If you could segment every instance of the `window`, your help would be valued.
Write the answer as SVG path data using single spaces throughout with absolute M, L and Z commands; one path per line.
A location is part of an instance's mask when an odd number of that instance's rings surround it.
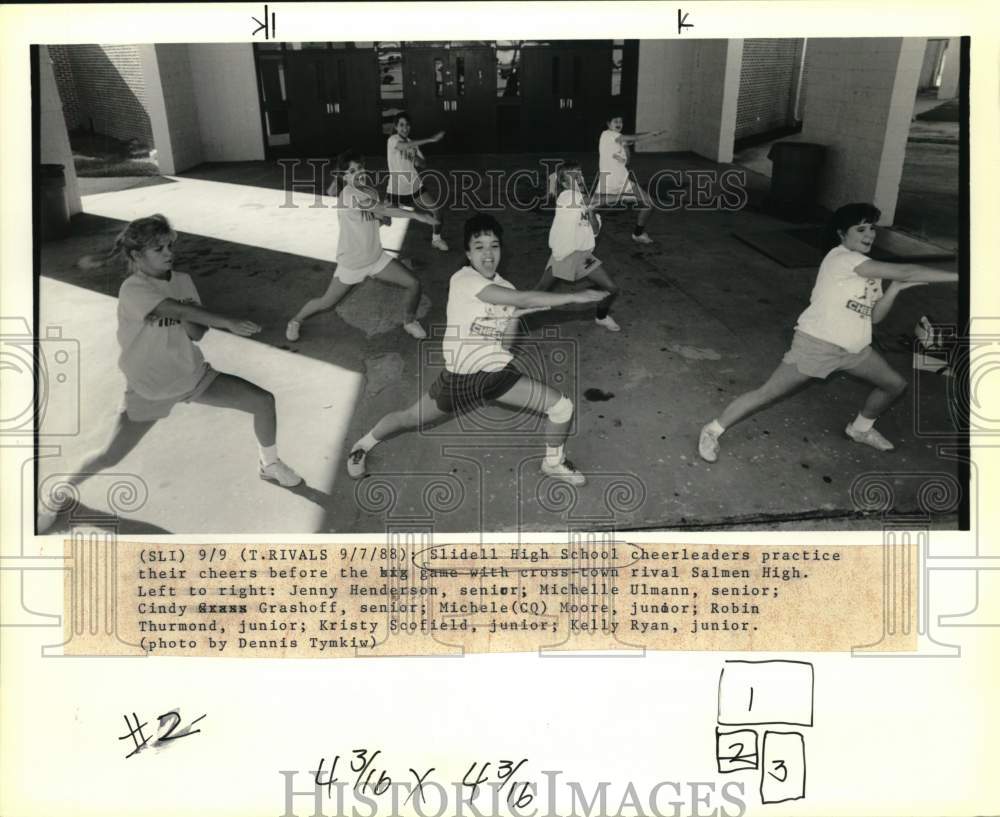
M 519 41 L 498 41 L 496 50 L 497 70 L 497 97 L 520 97 L 519 80 L 519 67 L 520 45 Z
M 290 140 L 287 105 L 287 94 L 282 54 L 272 52 L 259 58 L 259 69 L 261 85 L 261 94 L 264 112 L 267 142 L 269 146 L 288 145 Z
M 616 40 L 616 45 L 613 50 L 612 55 L 611 80 L 611 96 L 621 96 L 621 86 L 623 67 L 623 48 L 618 45 Z
M 404 108 L 404 85 L 402 57 L 399 41 L 382 41 L 375 44 L 380 75 L 380 103 L 382 131 L 386 138 L 394 132 L 393 120 Z
M 377 55 L 380 73 L 380 99 L 385 100 L 403 100 L 404 94 L 401 50 L 398 42 L 379 42 L 377 50 Z
M 444 84 L 444 68 L 443 61 L 439 58 L 435 58 L 433 63 L 434 67 L 435 97 L 440 98 L 443 96 Z

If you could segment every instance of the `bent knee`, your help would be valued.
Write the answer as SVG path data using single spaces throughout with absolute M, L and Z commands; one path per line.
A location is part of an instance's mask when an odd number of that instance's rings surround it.
M 570 399 L 560 394 L 556 400 L 552 401 L 547 401 L 546 413 L 549 419 L 554 423 L 560 424 L 569 422 L 572 418 L 574 413 L 574 404 Z
M 267 390 L 257 386 L 252 386 L 250 393 L 250 400 L 255 409 L 259 411 L 275 411 L 276 399 L 273 393 Z
M 894 397 L 899 397 L 908 389 L 908 383 L 904 377 L 900 376 L 893 382 L 890 390 Z

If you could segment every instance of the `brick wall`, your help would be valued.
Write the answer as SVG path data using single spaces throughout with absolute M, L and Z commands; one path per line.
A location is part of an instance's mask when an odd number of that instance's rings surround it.
M 79 127 L 82 121 L 79 102 L 70 54 L 67 45 L 51 45 L 48 49 L 60 98 L 61 98 L 67 129 L 73 130 Z
M 792 124 L 792 109 L 803 45 L 803 39 L 744 39 L 736 125 L 736 138 L 738 139 L 778 129 Z
M 146 105 L 145 87 L 137 47 L 132 45 L 94 45 L 52 46 L 53 61 L 68 127 L 88 129 L 126 141 L 136 139 L 148 146 L 153 146 L 153 137 Z
M 64 123 L 64 105 L 55 76 L 55 60 L 48 47 L 42 44 L 39 48 L 39 131 L 38 135 L 40 160 L 44 164 L 55 164 L 62 165 L 65 179 L 65 195 L 70 216 L 81 211 L 81 199 L 66 127 Z

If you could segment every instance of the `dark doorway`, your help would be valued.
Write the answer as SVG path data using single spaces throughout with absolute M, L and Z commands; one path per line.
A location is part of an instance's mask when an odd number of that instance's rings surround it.
M 525 139 L 525 151 L 568 152 L 595 150 L 610 107 L 613 66 L 611 41 L 582 41 L 547 45 L 525 45 L 521 50 L 521 67 L 520 84 L 523 100 L 522 128 Z
M 403 69 L 406 106 L 412 117 L 416 137 L 424 138 L 440 130 L 447 131 L 447 136 L 440 144 L 440 152 L 447 153 L 495 152 L 496 148 L 496 70 L 494 49 L 487 46 L 472 46 L 453 48 L 414 46 L 408 44 L 403 53 Z
M 285 53 L 287 75 L 287 111 L 291 153 L 301 156 L 333 156 L 349 147 L 367 153 L 380 152 L 384 149 L 379 110 L 379 72 L 377 58 L 373 49 L 324 51 L 318 50 L 289 51 Z

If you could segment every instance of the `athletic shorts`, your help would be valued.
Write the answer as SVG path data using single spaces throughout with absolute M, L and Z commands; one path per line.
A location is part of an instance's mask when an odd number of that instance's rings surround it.
M 220 374 L 209 365 L 205 363 L 205 370 L 193 389 L 186 393 L 174 397 L 159 399 L 151 399 L 140 395 L 127 387 L 125 392 L 121 411 L 125 412 L 130 420 L 138 422 L 150 422 L 167 417 L 177 403 L 192 401 L 202 395 Z
M 442 371 L 429 390 L 429 395 L 435 402 L 439 410 L 448 414 L 469 412 L 505 394 L 524 376 L 511 362 L 504 368 L 498 371 L 477 373 L 464 375 L 452 373 L 446 369 Z
M 824 379 L 836 371 L 852 369 L 866 360 L 872 355 L 871 345 L 858 352 L 852 353 L 843 348 L 800 331 L 795 331 L 790 349 L 783 357 L 783 363 L 794 364 L 801 374 L 811 377 Z
M 416 200 L 422 190 L 418 189 L 409 194 L 400 194 L 386 193 L 386 199 L 389 204 L 394 207 L 407 207 L 414 208 L 419 206 Z
M 637 205 L 640 198 L 640 192 L 633 178 L 629 178 L 622 182 L 608 182 L 605 187 L 597 186 L 598 203 L 604 206 L 617 204 L 626 205 Z
M 590 251 L 575 251 L 562 259 L 555 260 L 551 255 L 545 268 L 551 269 L 554 277 L 561 280 L 573 282 L 589 276 L 593 271 L 601 266 L 601 261 L 594 256 Z
M 372 263 L 360 268 L 349 268 L 339 263 L 334 273 L 334 277 L 342 283 L 348 285 L 352 285 L 359 284 L 367 278 L 375 276 L 383 270 L 394 259 L 383 250 L 377 260 Z

